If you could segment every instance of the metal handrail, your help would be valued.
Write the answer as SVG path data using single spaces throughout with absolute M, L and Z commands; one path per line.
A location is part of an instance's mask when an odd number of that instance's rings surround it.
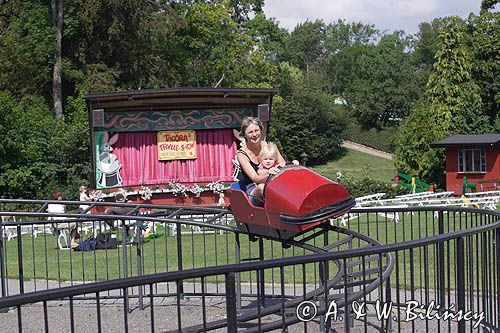
M 418 210 L 429 211 L 456 211 L 467 212 L 476 211 L 499 217 L 499 220 L 489 224 L 463 230 L 455 231 L 414 240 L 385 245 L 378 245 L 370 247 L 339 251 L 334 253 L 323 253 L 260 261 L 201 268 L 188 269 L 181 271 L 160 273 L 93 283 L 56 289 L 40 291 L 7 297 L 0 299 L 0 308 L 16 306 L 42 301 L 53 300 L 79 295 L 152 284 L 185 280 L 186 279 L 245 272 L 317 262 L 346 259 L 356 257 L 378 254 L 382 254 L 415 248 L 444 242 L 500 228 L 500 213 L 480 209 L 450 208 L 431 209 L 423 207 Z

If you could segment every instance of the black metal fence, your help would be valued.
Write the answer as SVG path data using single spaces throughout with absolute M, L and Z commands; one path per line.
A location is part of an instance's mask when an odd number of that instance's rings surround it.
M 223 209 L 190 208 L 143 205 L 129 205 L 135 213 L 148 211 L 146 215 L 116 216 L 89 214 L 64 214 L 67 220 L 57 220 L 61 224 L 77 222 L 91 235 L 101 232 L 114 232 L 120 244 L 119 248 L 84 252 L 58 249 L 56 236 L 47 232 L 54 222 L 43 210 L 46 201 L 0 201 L 3 206 L 0 245 L 1 298 L 0 329 L 24 331 L 110 331 L 193 332 L 214 330 L 256 332 L 278 330 L 293 332 L 314 331 L 460 331 L 497 331 L 500 326 L 500 244 L 496 241 L 500 235 L 500 216 L 499 212 L 460 208 L 441 208 L 355 209 L 345 216 L 286 243 L 253 238 L 238 232 L 229 212 Z M 105 221 L 110 220 L 126 221 L 134 233 L 134 241 L 128 244 L 124 228 L 109 229 Z M 67 208 L 80 203 L 66 202 Z

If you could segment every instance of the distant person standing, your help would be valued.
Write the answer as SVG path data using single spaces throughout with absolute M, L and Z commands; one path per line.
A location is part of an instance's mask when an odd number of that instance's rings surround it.
M 73 248 L 77 246 L 76 240 L 79 236 L 78 231 L 78 227 L 77 223 L 54 223 L 53 226 L 56 237 L 58 237 L 58 244 L 61 249 L 63 247 L 59 242 L 59 236 L 62 229 L 66 229 L 70 230 L 70 247 Z M 49 203 L 46 209 L 48 213 L 56 214 L 60 214 L 65 213 L 65 205 L 57 203 Z M 52 193 L 52 195 L 55 200 L 62 201 L 63 197 L 62 191 L 57 190 Z M 66 217 L 56 216 L 51 216 L 47 219 L 52 220 L 63 220 L 67 219 Z
M 79 191 L 80 192 L 79 199 L 81 201 L 91 201 L 91 200 L 87 193 L 87 188 L 84 186 L 80 186 Z M 88 210 L 90 206 L 88 205 L 83 205 L 83 204 L 79 206 L 79 208 L 82 213 L 84 212 L 88 214 L 90 213 L 90 210 Z

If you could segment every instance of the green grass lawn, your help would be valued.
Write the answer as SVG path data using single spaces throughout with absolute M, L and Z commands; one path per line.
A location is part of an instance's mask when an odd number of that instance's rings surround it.
M 328 178 L 335 180 L 337 171 L 340 170 L 344 176 L 350 176 L 356 179 L 363 179 L 368 172 L 368 175 L 375 180 L 385 182 L 392 182 L 394 166 L 393 161 L 350 149 L 344 149 L 345 153 L 342 157 L 335 161 L 329 162 L 325 164 L 313 166 L 311 169 L 323 175 Z

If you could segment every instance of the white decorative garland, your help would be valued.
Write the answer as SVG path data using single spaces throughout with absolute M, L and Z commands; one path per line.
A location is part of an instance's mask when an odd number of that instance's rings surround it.
M 159 185 L 157 188 L 153 189 L 147 186 L 143 186 L 138 190 L 126 190 L 122 188 L 117 191 L 123 193 L 124 197 L 132 195 L 140 195 L 141 199 L 146 200 L 150 200 L 155 193 L 171 193 L 175 196 L 179 196 L 186 197 L 190 193 L 197 197 L 201 196 L 201 192 L 210 191 L 217 195 L 228 189 L 230 187 L 218 181 L 214 181 L 203 186 L 196 184 L 188 187 L 181 183 L 175 183 L 171 182 L 166 185 Z M 104 201 L 104 198 L 113 197 L 117 192 L 109 193 L 104 193 L 103 190 L 90 191 L 90 198 L 94 201 Z
M 214 182 L 209 183 L 205 186 L 215 194 L 219 194 L 222 193 L 228 187 L 218 181 L 214 181 Z
M 172 193 L 176 196 L 180 195 L 184 197 L 188 195 L 187 194 L 186 192 L 188 188 L 184 185 L 180 183 L 170 183 L 169 182 L 168 187 L 170 187 Z
M 143 200 L 150 200 L 152 197 L 152 192 L 150 188 L 146 186 L 142 186 L 139 192 L 140 196 Z
M 196 197 L 200 197 L 201 192 L 205 191 L 197 184 L 194 185 L 188 188 L 191 193 L 193 193 Z

